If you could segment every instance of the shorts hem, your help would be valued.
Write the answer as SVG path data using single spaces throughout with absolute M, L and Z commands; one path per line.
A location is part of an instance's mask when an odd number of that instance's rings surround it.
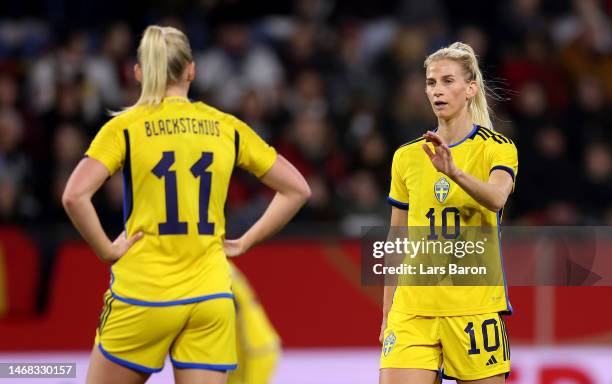
M 140 372 L 147 373 L 153 373 L 160 372 L 163 368 L 163 366 L 159 368 L 151 368 L 125 360 L 113 355 L 108 352 L 103 348 L 102 343 L 98 343 L 98 348 L 105 358 L 113 362 L 123 366 Z
M 171 364 L 176 368 L 183 369 L 202 369 L 218 371 L 226 371 L 233 370 L 237 369 L 237 364 L 215 364 L 203 363 L 181 362 L 176 360 L 170 355 Z

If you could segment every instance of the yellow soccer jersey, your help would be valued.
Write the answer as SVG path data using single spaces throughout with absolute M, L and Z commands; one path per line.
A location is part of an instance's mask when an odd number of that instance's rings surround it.
M 256 355 L 278 350 L 280 346 L 280 339 L 268 318 L 264 309 L 256 297 L 253 289 L 250 285 L 247 279 L 237 267 L 230 263 L 230 270 L 232 273 L 232 290 L 235 296 L 234 300 L 236 304 L 238 325 L 239 341 L 241 341 L 241 350 L 247 355 Z
M 260 178 L 270 169 L 276 158 L 276 151 L 240 120 L 200 102 L 192 102 L 182 97 L 167 97 L 156 107 L 140 106 L 119 115 L 103 126 L 91 144 L 86 155 L 99 161 L 108 168 L 110 176 L 123 167 L 124 185 L 124 222 L 128 238 L 141 230 L 145 236 L 111 267 L 111 292 L 117 299 L 134 304 L 160 306 L 194 302 L 219 297 L 231 297 L 231 277 L 223 247 L 225 228 L 224 207 L 233 166 L 240 166 Z
M 389 203 L 398 208 L 408 210 L 408 227 L 435 228 L 440 232 L 447 231 L 451 234 L 466 227 L 490 227 L 499 229 L 502 211 L 492 212 L 478 203 L 447 176 L 436 170 L 422 147 L 426 140 L 421 138 L 401 146 L 394 154 L 392 166 L 392 180 L 388 199 Z M 455 316 L 488 313 L 512 310 L 507 295 L 505 277 L 499 279 L 500 285 L 427 286 L 415 285 L 398 285 L 393 300 L 393 309 L 403 313 L 427 316 Z M 496 169 L 507 171 L 514 180 L 518 169 L 517 151 L 513 141 L 489 129 L 475 125 L 472 131 L 462 140 L 449 146 L 456 166 L 465 172 L 483 181 L 487 181 L 491 172 Z M 496 265 L 503 276 L 503 265 L 497 230 L 494 230 L 496 246 L 487 248 L 487 263 Z

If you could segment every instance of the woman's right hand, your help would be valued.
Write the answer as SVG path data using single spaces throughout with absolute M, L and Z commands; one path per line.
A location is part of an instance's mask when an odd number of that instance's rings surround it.
M 236 257 L 242 255 L 248 248 L 245 243 L 244 237 L 242 237 L 238 239 L 228 240 L 226 239 L 224 242 L 224 250 L 227 257 Z
M 379 337 L 379 341 L 382 345 L 384 342 L 384 333 L 387 327 L 387 316 L 384 316 L 383 319 L 381 326 Z

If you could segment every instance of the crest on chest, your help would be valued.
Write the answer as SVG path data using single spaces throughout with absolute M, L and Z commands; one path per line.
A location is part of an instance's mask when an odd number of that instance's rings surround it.
M 449 193 L 450 189 L 450 184 L 446 179 L 445 177 L 441 177 L 434 185 L 434 195 L 436 199 L 439 203 L 443 203 L 446 199 Z

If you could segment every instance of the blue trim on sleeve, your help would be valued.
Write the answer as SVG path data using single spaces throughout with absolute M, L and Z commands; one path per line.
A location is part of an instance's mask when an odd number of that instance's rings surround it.
M 497 165 L 497 166 L 492 167 L 489 173 L 489 174 L 495 170 L 500 169 L 498 170 L 503 170 L 507 172 L 511 175 L 513 182 L 515 179 L 515 174 L 513 169 L 509 167 L 501 165 Z
M 202 369 L 218 371 L 223 371 L 234 370 L 237 368 L 237 364 L 216 364 L 194 363 L 180 362 L 176 360 L 170 355 L 170 359 L 174 367 L 184 369 Z
M 389 196 L 387 198 L 388 203 L 398 208 L 403 210 L 407 210 L 409 209 L 409 205 L 408 203 L 404 203 L 394 199 Z
M 239 155 L 240 141 L 240 135 L 238 131 L 236 130 L 235 129 L 234 145 L 235 151 L 234 166 L 237 166 L 238 159 Z
M 161 368 L 151 368 L 122 359 L 112 355 L 103 348 L 102 343 L 98 343 L 98 348 L 103 355 L 105 357 L 109 360 L 113 362 L 123 366 L 140 372 L 152 374 L 151 373 L 159 372 L 163 369 L 163 365 Z
M 133 209 L 133 192 L 132 181 L 131 162 L 130 141 L 128 129 L 124 129 L 123 133 L 124 133 L 126 149 L 125 160 L 123 168 L 123 207 L 124 227 L 126 226 Z
M 479 127 L 475 124 L 473 124 L 473 128 L 470 132 L 469 134 L 459 141 L 448 146 L 450 148 L 456 147 L 457 146 L 461 144 L 473 135 L 474 133 L 478 128 Z
M 118 300 L 129 304 L 142 306 L 159 307 L 163 307 L 177 305 L 187 304 L 214 299 L 222 298 L 226 298 L 233 299 L 234 295 L 231 293 L 218 293 L 196 297 L 185 299 L 169 301 L 159 302 L 144 301 L 142 300 L 127 298 L 119 296 L 111 290 L 111 295 Z
M 504 286 L 506 301 L 507 309 L 510 315 L 513 313 L 513 309 L 509 300 L 508 292 L 508 288 L 504 266 L 504 262 L 502 249 L 501 238 L 501 220 L 502 210 L 498 211 L 496 215 L 497 219 L 498 233 L 499 246 L 499 250 L 502 273 L 504 280 Z

